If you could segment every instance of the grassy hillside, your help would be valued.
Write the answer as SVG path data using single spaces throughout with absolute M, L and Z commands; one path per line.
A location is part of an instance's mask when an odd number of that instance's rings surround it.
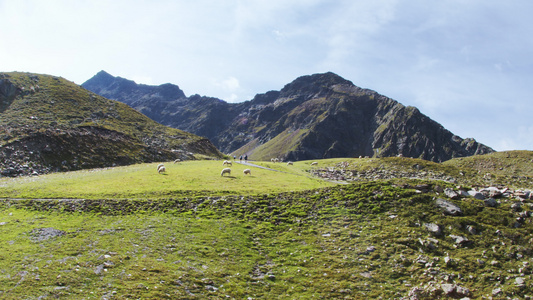
M 156 173 L 156 164 L 148 164 L 0 180 L 0 195 L 25 198 L 0 201 L 0 297 L 8 299 L 48 297 L 70 299 L 328 299 L 398 299 L 402 298 L 437 299 L 461 298 L 480 299 L 526 298 L 533 296 L 532 273 L 532 199 L 509 196 L 497 198 L 496 206 L 488 206 L 485 201 L 470 197 L 449 200 L 441 191 L 446 188 L 457 190 L 457 184 L 439 178 L 450 179 L 477 172 L 466 165 L 441 164 L 406 158 L 384 159 L 348 159 L 320 160 L 315 167 L 310 161 L 296 162 L 292 167 L 282 163 L 261 162 L 257 164 L 280 172 L 252 168 L 252 176 L 244 176 L 241 165 L 233 165 L 231 177 L 221 177 L 222 161 L 198 161 L 176 164 L 166 163 L 166 175 Z M 439 197 L 459 206 L 463 213 L 455 216 L 445 214 L 436 204 Z M 309 175 L 346 176 L 345 184 L 335 184 Z M 386 179 L 390 174 L 405 174 L 402 178 Z M 34 197 L 58 197 L 54 200 L 27 199 Z M 429 224 L 439 227 L 439 232 L 431 231 Z M 524 157 L 531 153 L 512 153 Z
M 0 73 L 0 154 L 2 175 L 11 176 L 19 174 L 31 174 L 31 169 L 38 173 L 72 170 L 145 162 L 182 157 L 192 158 L 191 153 L 218 157 L 222 155 L 207 139 L 182 131 L 164 126 L 153 121 L 123 103 L 106 99 L 88 91 L 71 82 L 59 77 L 36 74 L 12 72 L 14 73 Z
M 453 159 L 442 164 L 445 166 L 451 166 L 462 170 L 465 175 L 472 184 L 489 185 L 504 185 L 520 187 L 529 187 L 533 186 L 533 151 L 507 151 L 503 152 L 497 152 L 489 154 Z

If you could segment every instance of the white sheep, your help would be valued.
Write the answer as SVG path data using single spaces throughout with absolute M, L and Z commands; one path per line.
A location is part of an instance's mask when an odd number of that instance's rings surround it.
M 313 162 L 312 161 L 311 166 L 315 166 L 318 165 L 318 162 Z
M 160 165 L 162 166 L 159 166 L 157 172 L 158 170 L 159 175 L 160 174 L 164 172 L 166 172 L 166 169 L 164 165 Z
M 231 173 L 231 169 L 229 168 L 224 168 L 221 173 L 221 176 L 225 176 L 223 175 L 227 173 L 229 176 Z
M 174 164 L 182 162 L 181 161 L 181 159 L 176 159 L 175 161 L 174 159 Z
M 250 169 L 247 169 L 243 170 L 244 175 L 251 175 L 251 170 Z
M 232 162 L 230 161 L 225 160 L 223 163 L 223 167 L 224 165 L 231 166 L 232 166 Z
M 287 166 L 292 165 L 294 164 L 292 163 L 294 162 L 290 161 L 288 163 L 287 161 Z
M 165 164 L 161 163 L 157 166 L 157 170 L 161 169 L 160 168 L 164 166 L 164 165 Z

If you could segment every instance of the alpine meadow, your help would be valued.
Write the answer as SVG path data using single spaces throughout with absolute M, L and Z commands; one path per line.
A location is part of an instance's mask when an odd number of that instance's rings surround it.
M 278 91 L 269 91 L 243 103 L 231 104 L 219 99 L 196 95 L 188 97 L 175 85 L 147 86 L 101 72 L 81 86 L 57 76 L 20 72 L 0 73 L 0 299 L 531 299 L 533 295 L 533 151 L 497 151 L 470 138 L 462 139 L 419 111 L 368 89 L 363 89 L 331 72 L 299 77 Z

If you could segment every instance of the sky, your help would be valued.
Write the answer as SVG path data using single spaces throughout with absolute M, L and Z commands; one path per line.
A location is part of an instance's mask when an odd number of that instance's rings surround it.
M 360 87 L 371 89 L 405 105 L 413 106 L 461 138 L 472 138 L 498 151 L 511 150 L 533 150 L 533 17 L 533 1 L 529 0 L 258 0 L 145 0 L 0 0 L 0 72 L 19 71 L 55 75 L 82 84 L 101 70 L 140 83 L 154 85 L 172 83 L 177 85 L 188 95 L 198 94 L 235 102 L 250 100 L 257 94 L 281 89 L 299 76 L 332 71 Z

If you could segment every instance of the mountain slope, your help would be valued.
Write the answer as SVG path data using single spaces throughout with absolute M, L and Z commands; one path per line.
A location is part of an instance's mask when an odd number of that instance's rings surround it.
M 164 126 L 155 122 L 124 104 L 98 96 L 65 79 L 53 76 L 13 72 L 0 74 L 0 171 L 2 176 L 12 176 L 99 167 L 145 162 L 169 160 L 179 158 L 191 158 L 193 153 L 219 157 L 220 153 L 209 140 L 175 129 Z
M 262 160 L 278 157 L 288 160 L 300 160 L 321 158 L 369 156 L 381 157 L 400 155 L 435 161 L 443 161 L 453 158 L 493 152 L 490 148 L 471 139 L 461 139 L 413 107 L 406 107 L 394 100 L 370 90 L 359 88 L 349 81 L 333 73 L 317 74 L 299 77 L 279 91 L 273 91 L 257 95 L 250 101 L 234 104 L 230 104 L 218 99 L 198 96 L 185 97 L 182 91 L 175 86 L 174 92 L 164 97 L 156 90 L 164 86 L 154 87 L 147 93 L 141 92 L 148 87 L 101 72 L 85 83 L 84 87 L 113 99 L 125 102 L 163 124 L 208 137 L 221 151 L 237 155 L 246 154 L 252 159 Z

